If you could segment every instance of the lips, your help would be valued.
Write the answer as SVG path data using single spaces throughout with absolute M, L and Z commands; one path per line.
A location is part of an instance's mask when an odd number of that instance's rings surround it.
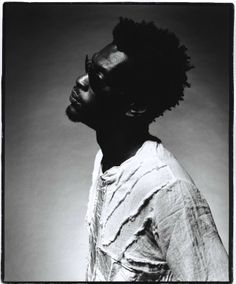
M 81 106 L 81 101 L 80 103 L 79 97 L 75 89 L 73 88 L 69 99 L 71 103 L 72 104 L 76 106 Z

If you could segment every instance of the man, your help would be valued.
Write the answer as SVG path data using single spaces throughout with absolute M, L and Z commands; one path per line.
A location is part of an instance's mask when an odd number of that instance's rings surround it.
M 70 104 L 65 112 L 71 121 L 84 123 L 96 131 L 97 141 L 101 149 L 96 156 L 87 216 L 90 250 L 87 281 L 214 281 L 228 280 L 227 271 L 227 255 L 219 236 L 208 205 L 189 176 L 169 151 L 165 149 L 160 140 L 150 135 L 148 131 L 149 124 L 166 110 L 176 106 L 183 97 L 184 87 L 189 87 L 186 72 L 192 68 L 184 46 L 180 46 L 179 41 L 175 35 L 166 30 L 156 28 L 153 23 L 136 23 L 123 17 L 113 31 L 113 42 L 92 56 L 91 61 L 86 55 L 85 66 L 85 75 L 78 78 L 70 96 Z

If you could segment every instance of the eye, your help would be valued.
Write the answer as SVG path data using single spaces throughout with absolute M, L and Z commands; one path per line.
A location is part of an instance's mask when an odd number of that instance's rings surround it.
M 101 71 L 99 69 L 93 61 L 89 59 L 88 55 L 86 55 L 85 62 L 85 71 L 87 75 L 88 73 L 89 82 L 90 86 L 95 93 L 99 93 L 103 92 L 106 87 L 108 86 L 108 82 L 106 77 L 104 73 Z
M 95 91 L 93 92 L 98 92 L 98 93 L 102 91 L 106 86 L 106 84 L 105 79 L 103 74 L 99 72 L 95 72 L 94 70 L 90 69 L 88 73 L 89 81 L 91 88 Z

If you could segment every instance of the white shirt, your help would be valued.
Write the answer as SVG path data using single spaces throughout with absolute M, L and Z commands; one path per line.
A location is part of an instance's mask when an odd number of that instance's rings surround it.
M 96 156 L 93 174 L 93 180 L 90 192 L 87 216 L 87 220 L 89 231 L 90 250 L 87 277 L 87 281 L 228 281 L 228 257 L 219 236 L 207 202 L 203 197 L 190 177 L 170 152 L 160 143 L 152 141 L 146 141 L 134 156 L 123 162 L 120 166 L 111 168 L 103 174 L 101 170 L 102 154 L 100 150 Z

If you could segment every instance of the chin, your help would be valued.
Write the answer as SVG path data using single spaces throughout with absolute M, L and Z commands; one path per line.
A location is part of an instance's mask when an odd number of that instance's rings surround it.
M 70 120 L 73 122 L 81 122 L 81 114 L 79 112 L 73 105 L 69 105 L 66 109 L 66 111 L 65 111 L 67 116 L 69 119 Z
M 69 120 L 73 122 L 80 122 L 95 130 L 96 130 L 96 123 L 93 122 L 97 120 L 92 118 L 94 117 L 92 115 L 90 118 L 90 119 L 86 116 L 82 115 L 82 111 L 79 109 L 78 109 L 72 105 L 69 105 L 66 109 L 66 114 Z

